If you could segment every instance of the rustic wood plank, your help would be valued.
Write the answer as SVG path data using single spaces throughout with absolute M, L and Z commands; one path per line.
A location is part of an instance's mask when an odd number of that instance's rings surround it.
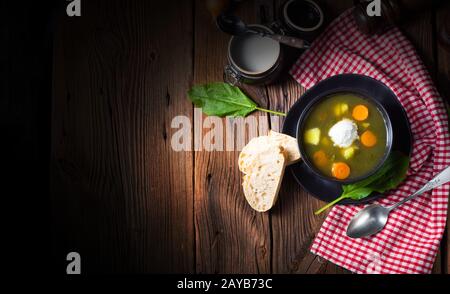
M 180 114 L 192 119 L 192 105 L 186 100 L 185 93 L 192 80 L 192 1 L 83 1 L 83 17 L 68 18 L 62 8 L 57 28 L 54 63 L 54 87 L 52 125 L 51 182 L 56 240 L 60 240 L 56 245 L 63 261 L 66 253 L 75 250 L 81 253 L 84 273 L 107 272 L 194 272 L 193 182 L 193 152 L 173 152 L 170 139 L 176 129 L 171 129 L 171 119 Z
M 450 48 L 445 48 L 444 44 L 437 42 L 437 83 L 438 89 L 441 95 L 447 103 L 450 103 Z M 449 218 L 447 218 L 447 229 L 444 235 L 441 248 L 442 254 L 442 272 L 448 274 L 450 273 L 450 225 Z M 450 4 L 446 2 L 446 5 L 439 8 L 436 14 L 436 27 L 440 33 L 440 31 L 445 24 L 450 32 Z M 450 208 L 448 214 L 450 214 Z
M 309 251 L 309 247 L 314 237 L 326 215 L 315 216 L 312 212 L 320 207 L 321 203 L 300 188 L 290 173 L 286 173 L 284 178 L 277 205 L 273 209 L 271 214 L 272 218 L 273 246 L 273 269 L 274 273 L 294 273 L 299 272 L 299 267 L 306 255 Z M 296 82 L 291 79 L 284 83 L 283 87 L 272 86 L 268 87 L 271 104 L 270 107 L 277 110 L 287 111 L 290 107 L 301 95 L 304 91 Z M 277 127 L 272 122 L 272 129 Z M 309 266 L 303 269 L 308 270 Z M 300 271 L 305 273 L 308 271 Z
M 273 273 L 338 273 L 348 272 L 325 260 L 320 259 L 309 252 L 309 248 L 326 215 L 315 216 L 313 212 L 325 204 L 316 199 L 300 188 L 290 173 L 286 173 L 280 193 L 278 204 L 273 209 L 271 213 L 273 240 Z M 267 87 L 270 99 L 270 108 L 281 111 L 288 111 L 292 104 L 304 93 L 304 89 L 295 81 L 291 77 L 286 77 L 278 83 Z M 352 6 L 352 1 L 321 1 L 321 4 L 325 12 L 328 23 L 346 9 Z M 283 1 L 274 1 L 277 8 L 282 5 Z M 298 57 L 299 52 L 290 50 L 290 54 L 294 54 Z M 276 124 L 272 121 L 272 128 L 276 129 Z M 279 125 L 281 129 L 283 119 Z
M 237 165 L 238 151 L 202 151 L 195 152 L 195 217 L 196 239 L 196 272 L 201 273 L 270 273 L 270 257 L 271 247 L 269 217 L 267 213 L 259 213 L 252 210 L 245 200 L 241 186 L 241 175 Z M 226 62 L 226 53 L 229 36 L 219 32 L 204 5 L 204 1 L 198 0 L 195 4 L 195 50 L 194 83 L 199 84 L 216 81 L 222 81 L 222 70 Z M 248 23 L 256 22 L 258 16 L 254 1 L 244 1 L 236 13 Z M 261 102 L 261 90 L 256 87 L 245 87 L 246 91 L 256 100 Z M 261 115 L 264 121 L 268 119 L 265 115 L 258 113 L 250 115 L 250 119 L 257 118 Z M 225 119 L 221 119 L 225 127 L 227 124 Z
M 436 44 L 435 29 L 433 24 L 434 16 L 434 11 L 428 11 L 421 14 L 417 17 L 401 25 L 401 29 L 412 43 L 428 70 L 430 74 L 434 79 L 436 70 L 436 65 L 434 61 L 435 57 L 434 52 Z

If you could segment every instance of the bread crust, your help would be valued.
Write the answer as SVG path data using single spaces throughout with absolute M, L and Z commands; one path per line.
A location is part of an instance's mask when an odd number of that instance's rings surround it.
M 249 173 L 243 176 L 243 184 L 242 182 L 245 197 L 250 206 L 255 210 L 261 212 L 268 211 L 276 203 L 284 172 L 286 163 L 286 159 L 282 148 L 278 147 L 274 147 L 273 149 L 267 149 L 254 157 L 254 161 L 250 167 Z

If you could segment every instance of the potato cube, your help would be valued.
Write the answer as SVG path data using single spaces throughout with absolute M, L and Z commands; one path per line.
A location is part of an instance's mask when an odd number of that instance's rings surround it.
M 318 145 L 320 141 L 320 138 L 321 132 L 319 128 L 308 129 L 304 134 L 304 139 L 306 143 L 314 145 Z
M 350 147 L 346 148 L 342 150 L 342 154 L 345 159 L 349 159 L 353 157 L 355 153 L 356 149 L 355 147 Z
M 340 116 L 348 112 L 349 107 L 348 104 L 344 103 L 339 103 L 334 106 L 334 113 L 336 116 Z
M 338 104 L 334 106 L 334 112 L 335 116 L 340 116 L 342 113 L 341 109 L 341 105 L 339 104 Z

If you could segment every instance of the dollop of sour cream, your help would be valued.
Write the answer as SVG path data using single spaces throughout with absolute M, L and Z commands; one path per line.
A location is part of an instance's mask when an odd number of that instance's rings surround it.
M 345 148 L 350 147 L 353 143 L 358 137 L 358 130 L 357 126 L 355 122 L 349 119 L 342 119 L 342 120 L 333 125 L 330 129 L 328 133 L 335 146 L 337 146 L 341 148 Z

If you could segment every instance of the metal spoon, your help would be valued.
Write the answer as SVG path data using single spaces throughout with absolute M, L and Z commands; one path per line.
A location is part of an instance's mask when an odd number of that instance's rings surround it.
M 303 40 L 295 37 L 285 36 L 277 34 L 272 34 L 264 32 L 254 29 L 248 27 L 240 18 L 235 15 L 231 14 L 223 14 L 218 15 L 216 22 L 220 30 L 229 34 L 238 36 L 248 34 L 246 33 L 251 33 L 261 35 L 259 36 L 270 38 L 280 43 L 293 47 L 302 49 L 309 48 L 309 45 Z
M 377 233 L 383 229 L 387 222 L 389 213 L 401 205 L 425 192 L 444 184 L 450 181 L 450 166 L 442 171 L 425 185 L 420 189 L 411 195 L 388 208 L 378 204 L 373 204 L 368 206 L 357 213 L 350 222 L 347 228 L 347 236 L 354 238 L 358 238 L 367 237 Z

